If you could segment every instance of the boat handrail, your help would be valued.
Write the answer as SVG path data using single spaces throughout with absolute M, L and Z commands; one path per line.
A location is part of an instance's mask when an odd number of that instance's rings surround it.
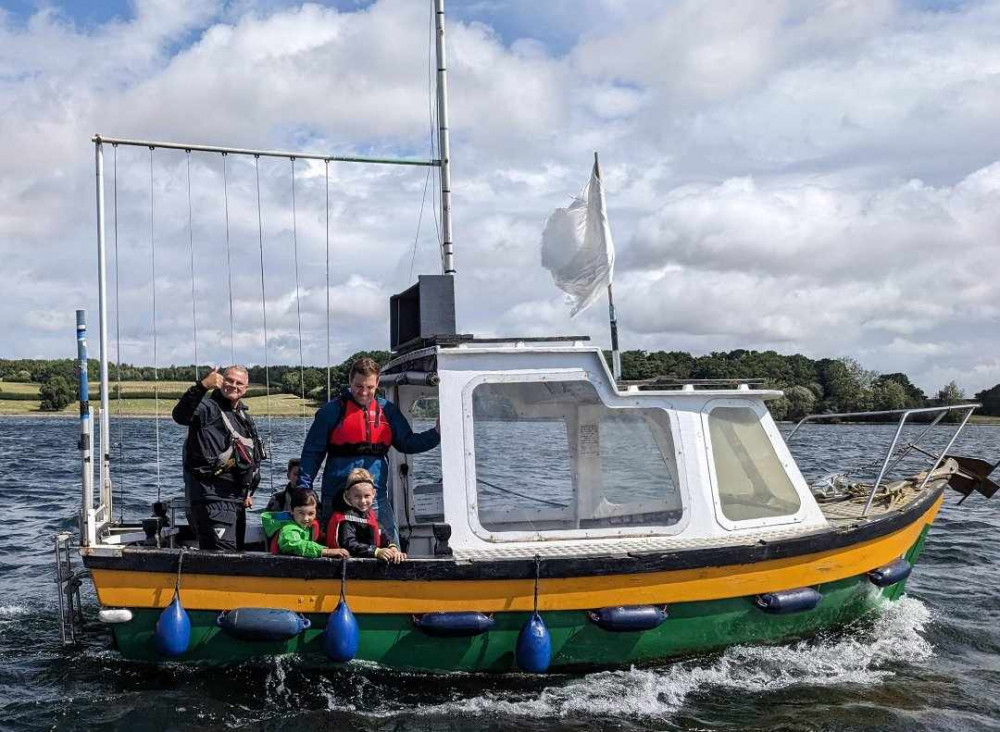
M 654 378 L 626 380 L 620 379 L 616 382 L 622 386 L 635 386 L 639 387 L 648 386 L 676 387 L 691 386 L 708 388 L 726 386 L 739 386 L 758 387 L 767 385 L 768 379 L 762 378 L 698 378 L 688 379 L 653 377 Z
M 839 418 L 880 416 L 900 414 L 895 433 L 883 460 L 877 477 L 868 496 L 861 517 L 867 516 L 877 491 L 889 468 L 889 464 L 893 457 L 897 443 L 908 418 L 914 414 L 926 414 L 937 413 L 937 415 L 918 437 L 903 449 L 894 462 L 893 466 L 899 463 L 911 449 L 916 448 L 919 442 L 930 429 L 937 425 L 949 411 L 965 411 L 964 417 L 945 447 L 938 455 L 920 450 L 934 459 L 933 465 L 926 473 L 917 490 L 921 491 L 942 461 L 973 413 L 981 404 L 973 402 L 960 404 L 893 410 L 880 410 L 874 411 L 820 414 L 808 415 L 799 421 L 785 439 L 786 445 L 790 442 L 802 424 L 808 421 Z
M 786 438 L 786 442 L 790 441 L 804 422 L 825 419 L 865 417 L 892 415 L 903 415 L 907 417 L 911 414 L 941 412 L 942 416 L 949 411 L 963 409 L 973 410 L 980 407 L 980 403 L 965 402 L 961 404 L 890 410 L 882 410 L 836 413 L 818 413 L 808 415 L 799 420 Z

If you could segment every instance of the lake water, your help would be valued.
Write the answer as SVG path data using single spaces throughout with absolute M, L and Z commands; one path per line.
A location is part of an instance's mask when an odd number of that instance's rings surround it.
M 66 649 L 59 642 L 51 537 L 58 530 L 74 529 L 78 501 L 77 422 L 65 419 L 0 419 L 0 500 L 6 519 L 0 535 L 0 729 L 145 729 L 580 730 L 838 729 L 1000 730 L 1000 551 L 997 547 L 1000 497 L 990 503 L 977 495 L 957 507 L 957 493 L 948 496 L 903 600 L 850 627 L 805 641 L 774 647 L 747 646 L 652 667 L 581 675 L 511 676 L 406 674 L 361 665 L 342 672 L 311 668 L 292 658 L 279 658 L 220 669 L 196 669 L 173 663 L 153 666 L 123 661 L 107 648 L 106 635 L 92 634 L 79 647 Z M 165 498 L 180 481 L 178 452 L 184 431 L 166 420 L 159 423 L 161 463 L 157 479 L 154 421 L 128 419 L 114 429 L 116 471 L 125 496 L 119 504 L 130 518 L 146 515 L 159 485 Z M 838 467 L 862 464 L 892 437 L 890 426 L 813 427 L 794 448 L 806 474 L 815 477 Z M 282 464 L 297 452 L 306 426 L 300 420 L 275 420 L 269 430 L 278 467 L 272 481 L 277 488 L 284 483 Z M 996 460 L 1000 449 L 1000 427 L 968 427 L 954 451 Z M 85 583 L 85 601 L 93 615 L 93 592 Z M 266 471 L 261 491 L 268 493 L 270 480 Z

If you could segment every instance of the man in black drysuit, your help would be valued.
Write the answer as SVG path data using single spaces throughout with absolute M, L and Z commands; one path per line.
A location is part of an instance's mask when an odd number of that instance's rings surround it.
M 206 550 L 239 551 L 243 548 L 246 508 L 252 506 L 254 492 L 260 479 L 259 466 L 266 455 L 252 418 L 241 399 L 246 392 L 248 384 L 248 373 L 242 366 L 230 366 L 221 374 L 215 369 L 183 395 L 172 411 L 174 421 L 189 428 L 183 451 L 183 461 L 187 519 L 198 539 L 200 548 Z

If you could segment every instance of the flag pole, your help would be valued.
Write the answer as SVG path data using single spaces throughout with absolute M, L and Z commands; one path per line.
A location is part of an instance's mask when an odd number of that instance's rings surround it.
M 616 311 L 613 298 L 613 286 L 609 281 L 608 290 L 609 317 L 610 323 L 612 354 L 612 371 L 616 382 L 621 379 L 621 359 L 619 345 Z M 595 150 L 594 157 L 594 168 L 595 176 L 599 181 L 600 175 L 598 153 Z

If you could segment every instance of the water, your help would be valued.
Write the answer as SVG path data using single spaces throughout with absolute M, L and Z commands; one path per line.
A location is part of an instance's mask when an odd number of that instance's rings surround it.
M 308 666 L 293 657 L 257 661 L 225 669 L 200 669 L 170 663 L 157 667 L 120 660 L 99 633 L 69 651 L 60 646 L 50 538 L 57 530 L 73 528 L 77 501 L 76 422 L 64 419 L 0 419 L 0 500 L 6 519 L 0 538 L 0 729 L 169 729 L 556 730 L 863 729 L 1000 730 L 1000 705 L 995 690 L 1000 680 L 1000 555 L 996 539 L 1000 503 L 973 496 L 960 508 L 949 495 L 902 601 L 845 629 L 778 647 L 742 647 L 650 667 L 583 675 L 511 676 L 405 674 L 369 666 L 333 671 Z M 891 438 L 892 427 L 881 426 L 813 427 L 796 449 L 810 478 L 839 466 L 860 463 Z M 120 464 L 127 516 L 143 515 L 157 493 L 153 421 L 125 421 L 125 451 Z M 278 468 L 272 480 L 277 488 L 284 483 L 282 465 L 300 446 L 304 428 L 299 420 L 275 420 L 271 432 Z M 178 485 L 181 429 L 161 421 L 161 486 Z M 995 459 L 1000 449 L 1000 427 L 970 427 L 955 451 Z M 89 585 L 85 585 L 85 602 L 94 603 Z M 261 489 L 266 495 L 270 481 L 266 471 Z

